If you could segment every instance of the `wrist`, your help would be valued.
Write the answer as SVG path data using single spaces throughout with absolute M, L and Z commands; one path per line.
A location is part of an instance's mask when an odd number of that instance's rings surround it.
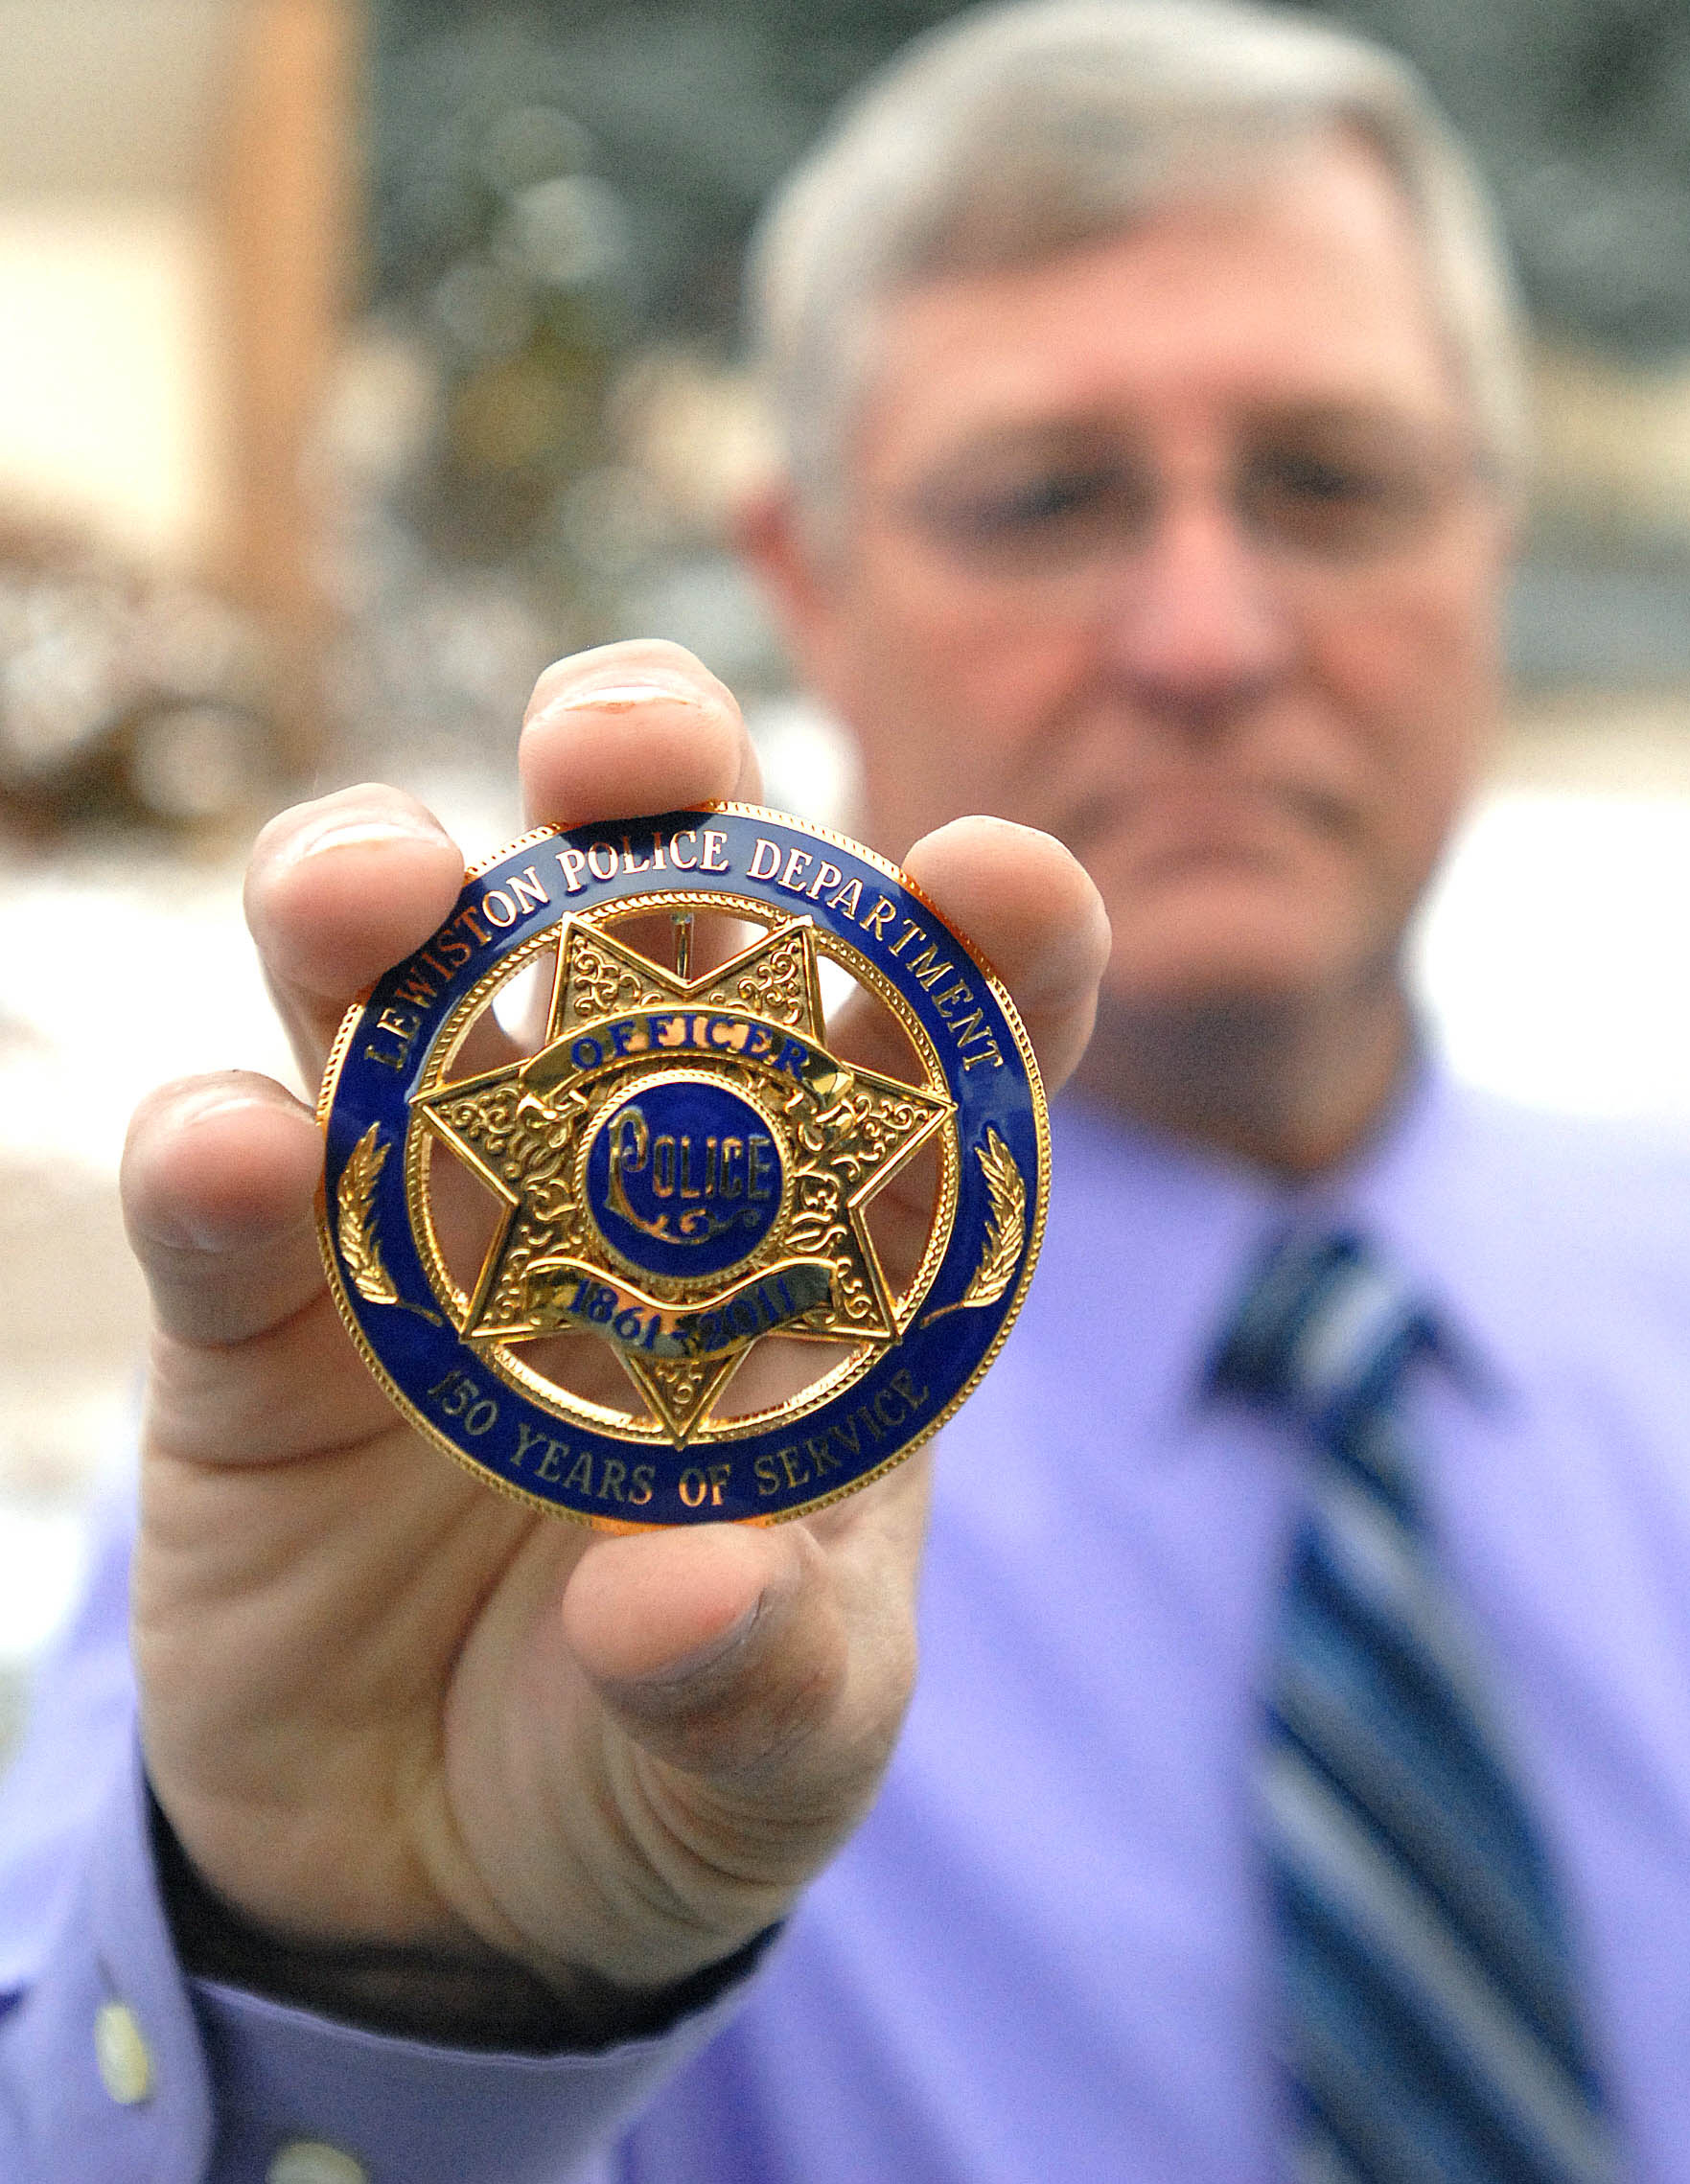
M 275 1933 L 249 1920 L 204 1883 L 150 1791 L 152 1843 L 164 1906 L 183 1968 L 191 1975 L 380 2034 L 457 2048 L 532 2054 L 595 2049 L 658 2034 L 705 2006 L 751 1971 L 776 1931 L 771 1927 L 720 1962 L 662 1990 L 623 1989 L 593 1974 L 581 1974 L 566 1993 L 513 1960 L 378 1941 L 304 1942 Z

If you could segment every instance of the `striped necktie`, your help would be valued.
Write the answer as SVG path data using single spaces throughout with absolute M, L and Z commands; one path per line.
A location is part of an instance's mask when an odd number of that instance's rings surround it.
M 1553 1881 L 1466 1649 L 1462 1617 L 1437 1568 L 1396 1405 L 1405 1371 L 1437 1345 L 1434 1325 L 1400 1278 L 1354 1236 L 1293 1235 L 1278 1243 L 1259 1271 L 1212 1367 L 1212 1385 L 1290 1416 L 1317 1450 L 1308 1509 L 1293 1547 L 1261 1756 L 1258 1813 L 1278 1941 L 1286 2101 L 1285 2173 L 1306 2184 L 1613 2184 L 1621 2172 L 1583 2030 Z

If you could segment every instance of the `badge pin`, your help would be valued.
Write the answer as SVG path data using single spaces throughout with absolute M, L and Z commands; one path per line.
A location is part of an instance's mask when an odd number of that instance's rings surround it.
M 469 876 L 451 919 L 346 1016 L 329 1064 L 318 1109 L 328 1143 L 320 1231 L 333 1292 L 357 1345 L 396 1404 L 428 1437 L 505 1492 L 612 1529 L 799 1515 L 878 1476 L 931 1435 L 967 1395 L 1000 1347 L 1030 1276 L 1042 1229 L 1049 1162 L 1047 1115 L 1030 1047 L 1010 1001 L 992 975 L 893 866 L 840 837 L 755 807 L 732 805 L 618 825 L 532 834 Z

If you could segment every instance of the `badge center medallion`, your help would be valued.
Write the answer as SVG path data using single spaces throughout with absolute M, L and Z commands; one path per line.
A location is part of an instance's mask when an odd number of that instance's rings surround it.
M 725 1274 L 745 1264 L 779 1220 L 786 1201 L 786 1167 L 773 1119 L 743 1094 L 709 1077 L 686 1072 L 648 1080 L 606 1115 L 590 1140 L 586 1160 L 587 1204 L 598 1235 L 620 1263 L 638 1273 L 685 1280 Z

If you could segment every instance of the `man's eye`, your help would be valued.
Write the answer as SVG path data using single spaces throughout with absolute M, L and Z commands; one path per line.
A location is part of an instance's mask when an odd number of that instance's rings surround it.
M 1028 480 L 983 499 L 979 507 L 983 528 L 1028 529 L 1062 523 L 1098 506 L 1108 494 L 1114 481 L 1107 473 L 1097 471 L 1053 473 Z
M 1285 450 L 1262 457 L 1249 466 L 1242 482 L 1244 513 L 1267 538 L 1304 550 L 1346 554 L 1383 551 L 1407 540 L 1419 527 L 1430 505 L 1425 486 L 1407 467 L 1328 456 L 1315 451 Z
M 1277 458 L 1269 472 L 1285 491 L 1318 501 L 1341 502 L 1377 499 L 1389 483 L 1380 472 L 1310 455 L 1289 455 Z
M 935 501 L 928 509 L 936 527 L 959 546 L 995 557 L 1030 552 L 1048 553 L 1082 546 L 1098 534 L 1131 524 L 1138 508 L 1149 498 L 1114 467 L 1078 467 L 1049 471 Z

